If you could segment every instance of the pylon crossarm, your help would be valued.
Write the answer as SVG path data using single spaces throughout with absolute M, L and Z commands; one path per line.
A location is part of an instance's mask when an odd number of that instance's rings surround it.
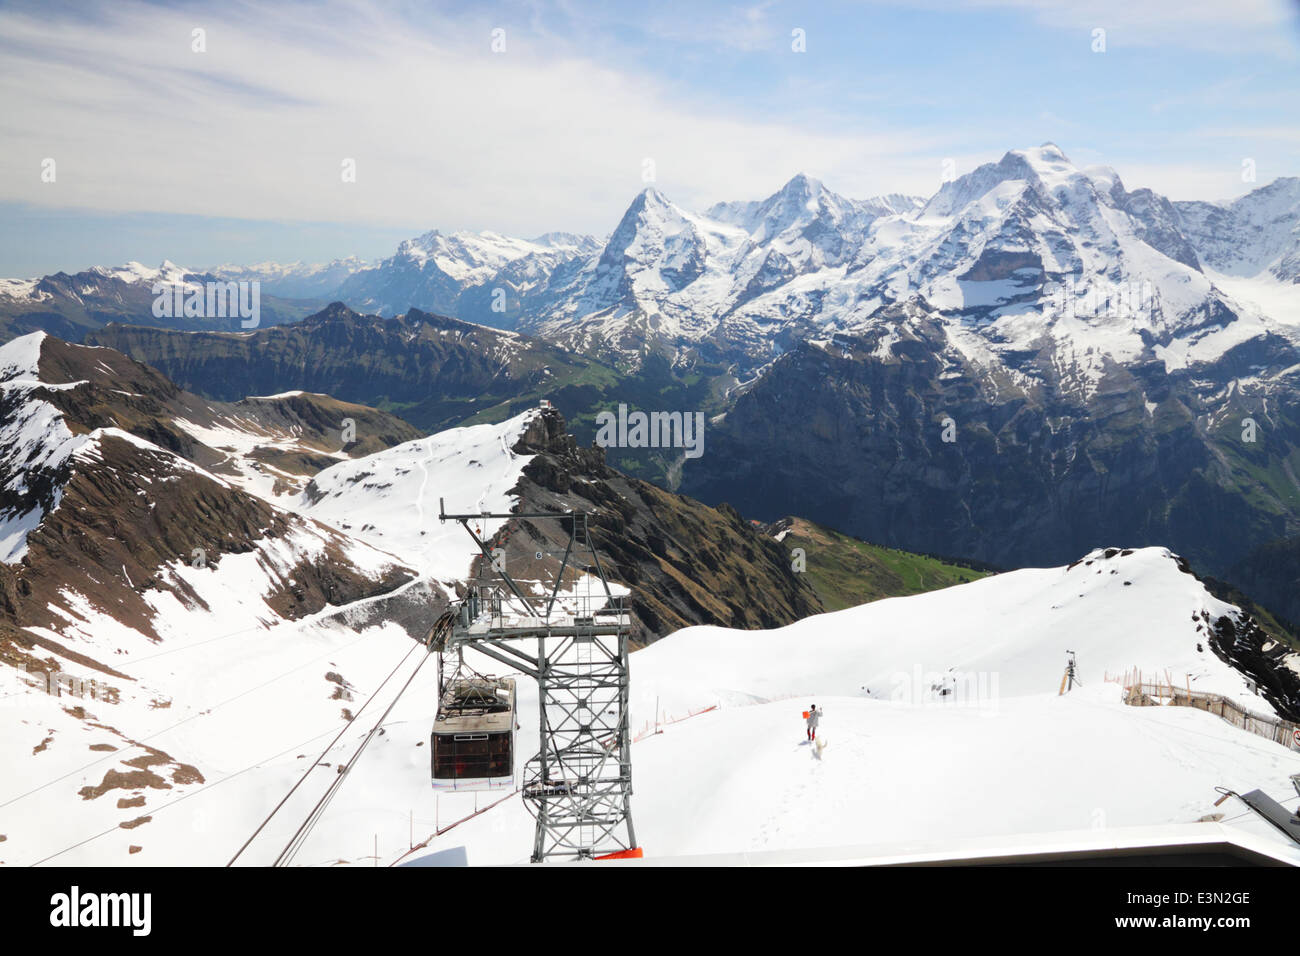
M 517 655 L 509 657 L 499 651 L 498 646 L 502 651 L 508 648 L 486 642 L 473 642 L 469 645 L 476 651 L 497 661 L 510 668 L 518 670 L 536 680 L 538 675 L 534 667 L 528 666 L 528 659 L 522 655 Z

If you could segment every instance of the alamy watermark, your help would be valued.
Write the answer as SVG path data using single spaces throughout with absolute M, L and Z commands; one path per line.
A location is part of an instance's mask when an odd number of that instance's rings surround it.
M 58 928 L 127 928 L 137 937 L 149 936 L 151 932 L 152 897 L 150 892 L 114 893 L 83 892 L 79 886 L 73 885 L 68 893 L 56 893 L 50 897 L 50 926 Z
M 660 412 L 628 411 L 628 405 L 620 403 L 617 412 L 605 410 L 596 414 L 597 433 L 596 444 L 603 448 L 683 448 L 685 459 L 701 458 L 704 448 L 704 412 Z
M 0 707 L 20 704 L 28 694 L 42 693 L 55 697 L 71 696 L 77 698 L 108 702 L 111 688 L 94 680 L 87 680 L 62 671 L 39 671 L 28 674 L 26 662 L 13 669 L 5 668 L 0 673 Z
M 1049 292 L 1048 300 L 1051 311 L 1056 317 L 1090 318 L 1104 316 L 1115 318 L 1150 318 L 1159 306 L 1159 290 L 1148 280 L 1115 283 L 1097 282 L 1080 284 L 1072 276 Z
M 155 283 L 151 290 L 154 296 L 152 311 L 154 318 L 196 318 L 203 319 L 240 318 L 242 329 L 258 328 L 260 321 L 260 280 L 246 281 L 210 281 L 202 283 Z
M 921 664 L 916 663 L 910 673 L 899 671 L 891 675 L 890 700 L 915 706 L 936 706 L 974 709 L 991 714 L 997 712 L 999 697 L 999 673 L 995 671 L 958 671 L 952 668 L 945 672 L 925 671 Z

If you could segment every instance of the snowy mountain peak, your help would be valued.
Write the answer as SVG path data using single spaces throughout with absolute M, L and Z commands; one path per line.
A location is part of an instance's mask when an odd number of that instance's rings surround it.
M 681 219 L 682 211 L 662 192 L 654 186 L 649 186 L 639 192 L 630 204 L 615 232 L 616 236 L 628 223 L 639 222 L 653 222 L 658 220 L 677 221 Z
M 129 283 L 150 283 L 159 281 L 173 283 L 183 282 L 187 270 L 166 259 L 156 268 L 151 268 L 135 260 L 131 260 L 120 266 L 114 267 L 93 267 L 87 271 L 92 274 Z
M 782 189 L 759 205 L 746 225 L 755 241 L 762 242 L 795 227 L 806 225 L 820 215 L 826 215 L 837 221 L 843 219 L 849 204 L 829 191 L 818 181 L 800 173 L 784 185 Z
M 38 331 L 12 339 L 0 347 L 0 383 L 18 380 L 39 380 L 39 363 L 42 346 L 48 335 L 43 331 Z
M 820 181 L 800 172 L 793 176 L 778 192 L 792 198 L 802 198 L 806 200 L 824 191 L 825 187 Z
M 1046 143 L 1039 147 L 1008 151 L 996 166 L 1010 178 L 1051 182 L 1061 178 L 1083 174 L 1058 147 L 1050 143 Z
M 1035 160 L 1044 163 L 1071 163 L 1063 151 L 1053 142 L 1047 141 L 1035 149 L 1022 151 Z
M 1006 207 L 1031 190 L 1047 201 L 1074 203 L 1095 201 L 1100 194 L 1098 184 L 1083 171 L 1073 165 L 1060 149 L 1050 143 L 1038 148 L 1008 151 L 998 162 L 985 164 L 966 174 L 946 183 L 926 205 L 924 214 L 928 216 L 954 216 L 970 204 L 984 200 L 998 207 Z

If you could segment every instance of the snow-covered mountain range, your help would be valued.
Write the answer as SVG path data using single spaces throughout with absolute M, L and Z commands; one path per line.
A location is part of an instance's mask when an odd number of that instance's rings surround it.
M 304 322 L 255 332 L 202 336 L 116 327 L 90 334 L 212 398 L 297 387 L 391 408 L 428 429 L 477 420 L 490 408 L 512 414 L 541 396 L 554 400 L 586 443 L 597 410 L 620 405 L 701 409 L 710 418 L 708 454 L 685 463 L 670 451 L 610 450 L 618 467 L 767 521 L 794 512 L 875 542 L 1008 565 L 1061 563 L 1105 538 L 1174 547 L 1202 570 L 1238 584 L 1287 616 L 1300 616 L 1293 571 L 1262 577 L 1260 548 L 1300 536 L 1300 304 L 1295 269 L 1300 221 L 1300 178 L 1280 179 L 1229 203 L 1173 202 L 1148 189 L 1128 189 L 1113 168 L 1075 165 L 1056 145 L 1009 153 L 945 183 L 931 196 L 850 200 L 801 175 L 764 200 L 719 203 L 699 213 L 683 209 L 655 188 L 640 193 L 604 240 L 555 234 L 527 242 L 491 235 L 430 233 L 404 243 L 395 256 L 346 279 L 347 297 L 402 317 L 357 316 L 337 305 Z M 415 308 L 429 302 L 479 324 L 463 326 Z
M 308 294 L 316 267 L 307 267 L 306 274 L 296 275 L 293 267 L 265 266 L 232 268 L 225 272 L 193 270 L 165 260 L 156 268 L 134 261 L 115 267 L 93 267 L 74 274 L 62 272 L 37 278 L 0 280 L 0 341 L 40 330 L 68 341 L 81 341 L 88 333 L 114 321 L 190 331 L 248 328 L 294 321 L 318 309 L 323 300 L 282 297 L 284 287 L 294 294 Z M 173 305 L 195 295 L 206 304 L 191 315 Z M 209 312 L 206 303 L 210 288 L 215 296 L 219 286 L 223 297 L 222 306 Z M 228 289 L 242 295 L 245 306 L 257 304 L 241 315 L 235 299 L 225 299 Z M 337 284 L 338 273 L 328 283 Z
M 259 281 L 265 294 L 291 299 L 320 299 L 333 298 L 337 289 L 348 277 L 370 265 L 367 261 L 355 256 L 351 256 L 324 263 L 307 263 L 296 261 L 291 263 L 265 262 L 250 265 L 226 264 L 211 267 L 202 271 L 224 281 Z
M 1278 284 L 1295 282 L 1300 254 L 1300 179 L 1281 179 L 1230 203 L 1172 202 L 1147 189 L 1129 191 L 1111 167 L 1078 167 L 1054 144 L 1016 151 L 946 183 L 929 199 L 893 195 L 859 202 L 837 195 L 815 180 L 799 174 L 766 200 L 720 203 L 701 213 L 686 211 L 653 187 L 639 194 L 605 241 L 568 239 L 562 248 L 483 235 L 427 236 L 405 242 L 393 258 L 351 277 L 339 293 L 345 301 L 393 315 L 415 305 L 521 329 L 580 349 L 610 350 L 630 360 L 654 348 L 679 358 L 694 348 L 738 357 L 751 368 L 760 367 L 796 339 L 871 328 L 883 306 L 915 299 L 952 327 L 953 347 L 984 361 L 1019 368 L 1023 353 L 1049 345 L 1052 363 L 1069 370 L 1082 388 L 1092 386 L 1108 361 L 1126 364 L 1154 357 L 1174 367 L 1215 358 L 1241 341 L 1272 332 L 1294 339 L 1300 307 L 1280 308 Z M 494 293 L 504 297 L 507 312 L 481 311 Z
M 848 199 L 800 173 L 767 199 L 719 203 L 699 213 L 683 209 L 653 186 L 639 193 L 605 239 L 554 232 L 527 241 L 491 233 L 428 233 L 401 243 L 393 256 L 370 266 L 354 257 L 320 265 L 269 263 L 188 271 L 171 265 L 91 270 L 100 280 L 140 285 L 166 272 L 263 281 L 270 296 L 337 298 L 357 310 L 392 316 L 417 308 L 500 328 L 529 332 L 573 348 L 607 353 L 634 364 L 652 350 L 683 363 L 695 354 L 735 361 L 743 378 L 782 353 L 796 340 L 869 330 L 883 307 L 915 299 L 947 325 L 953 350 L 1042 381 L 1027 352 L 1058 369 L 1069 387 L 1092 388 L 1108 363 L 1164 362 L 1169 368 L 1215 359 L 1243 341 L 1275 333 L 1294 343 L 1300 310 L 1293 287 L 1300 275 L 1300 178 L 1282 178 L 1231 202 L 1171 201 L 1148 189 L 1128 190 L 1111 167 L 1077 166 L 1051 143 L 1015 151 L 947 182 L 930 198 L 891 195 L 864 200 Z M 0 284 L 0 308 L 84 293 L 77 283 L 50 277 Z M 144 315 L 123 318 L 153 325 Z
M 359 310 L 390 316 L 401 314 L 414 307 L 501 328 L 514 329 L 527 314 L 554 301 L 554 290 L 579 263 L 597 253 L 601 245 L 591 237 L 555 232 L 529 240 L 514 239 L 489 232 L 443 234 L 435 230 L 401 243 L 395 254 L 371 268 L 357 271 L 339 286 L 334 297 Z
M 595 410 L 624 402 L 700 408 L 710 416 L 710 453 L 700 461 L 638 460 L 634 451 L 616 451 L 618 465 L 766 520 L 797 512 L 874 541 L 1005 564 L 1057 563 L 1091 545 L 1099 528 L 1112 538 L 1174 546 L 1209 574 L 1262 566 L 1255 549 L 1300 535 L 1300 293 L 1300 178 L 1279 179 L 1229 203 L 1173 202 L 1148 189 L 1129 190 L 1113 168 L 1076 165 L 1052 143 L 1009 153 L 945 183 L 931 196 L 850 200 L 801 174 L 766 199 L 719 203 L 699 213 L 683 209 L 654 187 L 639 194 L 605 239 L 553 233 L 527 241 L 489 234 L 431 232 L 403 243 L 393 257 L 348 275 L 338 293 L 363 308 L 401 317 L 360 317 L 337 305 L 304 322 L 246 334 L 192 336 L 118 327 L 88 334 L 160 369 L 192 390 L 221 399 L 296 387 L 392 408 L 428 429 L 476 419 L 489 406 L 511 412 L 543 395 L 556 400 L 585 442 Z M 86 322 L 130 321 L 130 297 L 158 270 L 96 270 L 112 309 L 77 305 Z M 11 328 L 47 321 L 28 301 L 9 312 Z M 1268 585 L 1263 595 L 1290 615 L 1300 614 L 1286 587 Z M 50 296 L 80 278 L 34 284 L 27 294 Z M 419 309 L 433 307 L 479 324 L 464 327 Z M 946 420 L 958 427 L 955 444 L 934 444 Z

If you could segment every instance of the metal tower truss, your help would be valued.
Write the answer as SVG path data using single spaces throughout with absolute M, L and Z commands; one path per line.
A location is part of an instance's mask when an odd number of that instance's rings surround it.
M 633 850 L 637 847 L 630 811 L 631 775 L 628 649 L 630 617 L 623 598 L 613 594 L 590 536 L 587 512 L 449 514 L 440 506 L 440 520 L 460 521 L 483 555 L 483 571 L 494 575 L 493 583 L 472 583 L 464 600 L 449 610 L 453 624 L 441 631 L 440 650 L 449 666 L 468 647 L 536 680 L 539 692 L 540 751 L 525 764 L 522 793 L 537 822 L 532 862 L 590 858 Z M 559 520 L 570 533 L 550 595 L 528 595 L 495 558 L 480 530 L 492 519 Z M 594 593 L 561 592 L 565 569 L 595 573 L 601 585 Z

